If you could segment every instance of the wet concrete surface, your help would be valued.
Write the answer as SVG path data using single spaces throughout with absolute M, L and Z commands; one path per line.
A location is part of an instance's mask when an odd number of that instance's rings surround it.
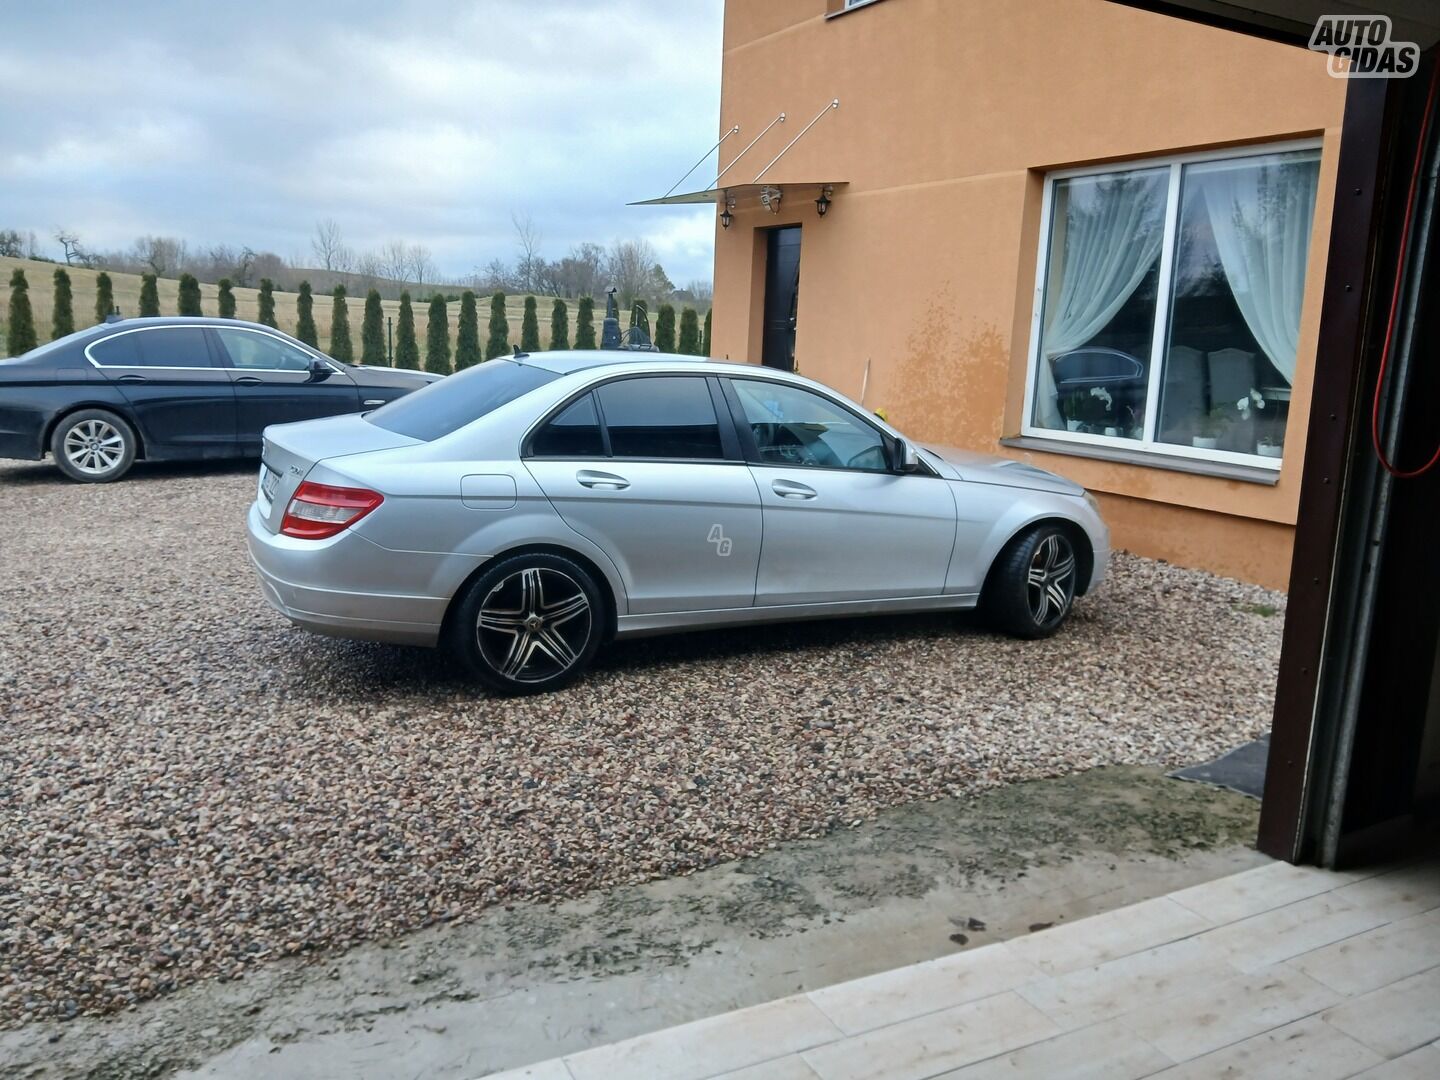
M 278 961 L 236 982 L 204 982 L 113 1017 L 42 1023 L 0 1033 L 0 1073 L 25 1078 L 219 1077 L 356 1078 L 472 1077 L 1023 934 L 1040 925 L 1079 918 L 1266 862 L 1252 847 L 1259 804 L 1238 794 L 1165 778 L 1159 769 L 1114 766 L 1064 778 L 1016 784 L 971 799 L 923 802 L 891 810 L 864 826 L 776 846 L 762 855 L 686 876 L 599 891 L 570 902 L 498 906 L 463 924 L 450 924 L 310 962 Z

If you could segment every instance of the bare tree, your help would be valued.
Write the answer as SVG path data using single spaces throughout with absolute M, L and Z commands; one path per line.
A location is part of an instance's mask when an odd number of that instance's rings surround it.
M 704 303 L 710 302 L 713 298 L 713 282 L 708 279 L 694 279 L 687 284 L 686 289 L 697 302 Z
M 655 250 L 648 241 L 640 239 L 615 242 L 607 252 L 606 271 L 609 281 L 618 290 L 618 299 L 622 306 L 628 307 L 637 299 L 653 299 L 659 290 L 656 272 L 659 268 Z
M 522 218 L 512 211 L 511 220 L 516 233 L 518 254 L 516 265 L 516 273 L 517 283 L 522 290 L 531 291 L 536 290 L 540 258 L 538 251 L 541 239 L 528 212 Z
M 436 275 L 436 268 L 431 254 L 428 248 L 421 244 L 411 245 L 408 251 L 408 266 L 410 278 L 417 287 L 423 286 L 427 281 L 433 280 Z
M 186 256 L 186 245 L 184 241 L 172 237 L 144 236 L 136 240 L 132 250 L 134 260 L 158 276 L 178 273 L 184 268 Z
M 10 229 L 0 230 L 0 256 L 18 258 L 23 256 L 25 238 L 18 230 Z
M 363 252 L 358 255 L 354 262 L 353 272 L 359 280 L 359 285 L 366 291 L 375 286 L 378 280 L 382 275 L 380 257 L 372 252 Z
M 514 286 L 514 279 L 510 268 L 504 260 L 497 257 L 491 260 L 484 268 L 476 270 L 472 277 L 472 285 L 478 292 L 509 291 Z
M 353 259 L 352 254 L 344 243 L 339 224 L 335 220 L 327 218 L 317 222 L 311 244 L 312 250 L 322 269 L 332 272 L 343 272 L 349 270 Z
M 401 241 L 389 241 L 382 248 L 378 256 L 379 267 L 384 276 L 392 281 L 402 285 L 406 283 L 410 269 L 410 249 Z
M 78 235 L 63 227 L 57 227 L 53 237 L 61 245 L 67 265 L 88 265 L 88 258 L 83 251 Z

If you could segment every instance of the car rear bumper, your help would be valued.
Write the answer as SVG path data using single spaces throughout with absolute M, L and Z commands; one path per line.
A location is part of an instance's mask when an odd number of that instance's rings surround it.
M 266 600 L 292 623 L 315 632 L 348 638 L 435 647 L 450 597 L 403 591 L 376 591 L 377 586 L 387 581 L 403 585 L 405 570 L 438 557 L 432 555 L 389 551 L 349 531 L 328 540 L 306 541 L 270 532 L 263 522 L 258 506 L 252 503 L 247 519 L 247 543 Z

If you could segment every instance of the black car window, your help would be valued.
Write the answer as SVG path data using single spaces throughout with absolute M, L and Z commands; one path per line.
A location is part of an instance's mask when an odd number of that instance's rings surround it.
M 103 339 L 94 343 L 88 347 L 89 354 L 97 364 L 105 366 L 137 366 L 141 364 L 135 339 L 140 335 L 133 333 L 125 333 Z
M 535 456 L 583 457 L 604 456 L 604 447 L 597 414 L 592 395 L 586 394 L 568 406 L 545 425 L 532 439 L 530 453 Z
M 425 441 L 437 439 L 558 378 L 556 373 L 506 360 L 493 360 L 469 368 L 437 381 L 366 414 L 367 421 L 387 430 Z
M 597 391 L 610 439 L 612 454 L 617 457 L 706 459 L 724 459 L 718 422 L 706 378 L 692 376 L 640 377 L 605 384 Z
M 134 333 L 126 336 L 134 338 L 140 365 L 157 368 L 211 368 L 210 356 L 203 328 L 193 327 L 168 327 Z
M 217 327 L 216 332 L 232 365 L 236 368 L 255 370 L 309 372 L 313 357 L 301 349 L 273 336 L 253 331 Z

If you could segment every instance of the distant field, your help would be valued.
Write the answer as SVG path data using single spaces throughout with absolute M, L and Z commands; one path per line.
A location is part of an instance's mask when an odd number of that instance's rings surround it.
M 49 341 L 53 306 L 53 263 L 0 256 L 0 328 L 8 312 L 9 281 L 15 266 L 25 270 L 39 342 Z M 76 329 L 94 324 L 97 271 L 69 266 Z M 141 280 L 139 275 L 110 272 L 115 301 L 124 316 L 138 315 Z M 297 293 L 278 292 L 274 293 L 276 321 L 282 331 L 295 334 Z M 314 315 L 322 351 L 329 344 L 332 299 L 329 294 L 315 294 Z M 255 321 L 258 314 L 258 288 L 234 288 L 238 319 Z M 347 297 L 348 319 L 357 360 L 359 355 L 364 295 Z M 178 314 L 178 280 L 162 278 L 157 282 L 161 314 Z M 510 342 L 519 343 L 525 296 L 509 295 L 506 300 Z M 552 297 L 537 297 L 541 341 L 548 347 Z M 413 304 L 417 338 L 423 363 L 428 306 L 418 302 Z M 202 282 L 202 312 L 207 315 L 218 315 L 218 286 Z M 482 349 L 487 338 L 489 295 L 477 295 Z M 452 356 L 456 338 L 459 303 L 448 304 Z M 398 320 L 399 300 L 383 300 L 384 315 Z M 576 302 L 567 300 L 572 340 L 575 332 Z M 596 335 L 604 306 L 598 305 Z M 4 355 L 4 335 L 0 330 L 0 355 Z

